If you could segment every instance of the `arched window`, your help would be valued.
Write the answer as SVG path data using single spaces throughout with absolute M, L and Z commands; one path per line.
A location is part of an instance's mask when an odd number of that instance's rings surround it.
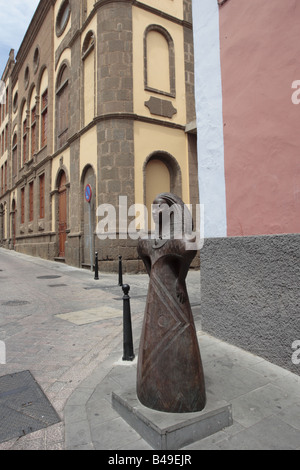
M 144 176 L 144 203 L 148 209 L 149 221 L 148 219 L 149 229 L 151 228 L 152 215 L 151 212 L 151 206 L 158 194 L 165 192 L 170 192 L 175 194 L 180 197 L 182 197 L 182 176 L 180 167 L 176 159 L 168 152 L 158 151 L 150 155 L 145 162 L 143 170 Z
M 146 169 L 146 205 L 148 212 L 148 225 L 149 229 L 151 228 L 152 216 L 151 206 L 154 200 L 158 194 L 165 192 L 170 192 L 171 186 L 171 180 L 170 173 L 165 163 L 158 159 L 153 159 L 148 162 Z
M 15 133 L 13 137 L 12 144 L 12 172 L 13 182 L 15 182 L 17 175 L 17 143 L 18 145 L 17 137 L 17 133 Z
M 86 36 L 83 45 L 82 55 L 83 65 L 83 78 L 84 88 L 83 92 L 84 110 L 84 118 L 83 118 L 85 126 L 94 119 L 95 115 L 95 98 L 96 94 L 95 87 L 95 38 L 94 34 L 91 30 Z
M 61 147 L 66 143 L 68 138 L 69 122 L 69 69 L 65 63 L 61 68 L 58 77 L 56 89 L 56 126 L 57 144 L 57 148 Z
M 146 30 L 144 38 L 144 59 L 145 81 L 145 89 L 149 91 L 173 97 L 175 97 L 175 57 L 173 40 L 167 30 L 158 25 L 150 25 Z
M 40 72 L 40 78 L 38 86 L 40 101 L 40 107 L 39 136 L 40 136 L 39 140 L 40 146 L 37 150 L 46 146 L 48 141 L 48 72 L 46 68 L 43 68 Z
M 37 149 L 37 142 L 36 137 L 37 137 L 36 116 L 36 93 L 35 88 L 33 88 L 30 101 L 30 117 L 29 115 L 30 121 L 30 151 L 29 156 L 30 154 L 30 159 L 32 159 Z
M 27 136 L 28 131 L 27 127 L 28 125 L 27 120 L 27 116 L 26 103 L 24 103 L 23 108 L 21 115 L 21 140 L 22 144 L 21 151 L 21 167 L 23 167 L 27 160 L 28 154 L 27 156 L 28 146 L 28 134 Z

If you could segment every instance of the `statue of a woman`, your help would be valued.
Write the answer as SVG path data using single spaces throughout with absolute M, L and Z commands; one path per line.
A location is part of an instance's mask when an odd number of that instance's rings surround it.
M 181 231 L 183 237 L 173 235 L 178 232 L 179 224 L 181 229 L 192 224 L 184 224 L 184 217 L 192 217 L 180 198 L 167 192 L 159 195 L 154 202 L 153 218 L 158 228 L 156 239 L 140 239 L 138 247 L 138 252 L 145 265 L 150 278 L 149 287 L 139 351 L 137 379 L 137 395 L 141 403 L 149 408 L 163 412 L 176 413 L 182 413 L 202 411 L 206 403 L 205 385 L 202 364 L 196 332 L 185 281 L 191 263 L 197 252 L 187 250 L 187 241 L 185 233 Z M 168 218 L 164 217 L 165 207 L 172 209 Z M 166 226 L 166 220 L 171 221 L 171 229 Z

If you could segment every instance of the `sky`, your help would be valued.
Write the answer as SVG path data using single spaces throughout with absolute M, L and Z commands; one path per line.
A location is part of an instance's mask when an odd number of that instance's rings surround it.
M 39 3 L 39 0 L 0 0 L 0 79 L 2 75 L 8 59 L 10 50 L 14 49 L 16 55 L 35 11 Z

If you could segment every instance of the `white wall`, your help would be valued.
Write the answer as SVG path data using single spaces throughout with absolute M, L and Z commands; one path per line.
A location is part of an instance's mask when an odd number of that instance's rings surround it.
M 224 162 L 224 150 L 223 127 L 221 71 L 220 54 L 219 17 L 219 8 L 216 0 L 192 0 L 193 10 L 193 21 L 195 52 L 195 86 L 197 121 L 198 143 L 198 155 L 200 202 L 205 205 L 205 225 L 204 230 L 205 238 L 222 237 L 227 236 L 226 201 Z

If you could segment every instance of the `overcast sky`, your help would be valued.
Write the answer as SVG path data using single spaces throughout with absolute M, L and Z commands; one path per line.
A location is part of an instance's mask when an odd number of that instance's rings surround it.
M 39 0 L 0 0 L 0 20 L 1 18 L 0 27 L 0 79 L 1 77 L 7 62 L 10 50 L 14 48 L 16 54 L 18 50 L 39 2 Z

